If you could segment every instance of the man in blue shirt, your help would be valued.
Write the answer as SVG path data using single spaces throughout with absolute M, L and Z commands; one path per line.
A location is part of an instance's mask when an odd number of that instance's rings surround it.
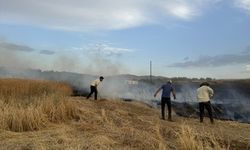
M 161 101 L 161 105 L 162 119 L 165 120 L 165 105 L 167 102 L 168 112 L 168 120 L 171 121 L 172 121 L 171 112 L 171 92 L 175 100 L 176 98 L 176 96 L 175 91 L 173 87 L 172 82 L 170 79 L 166 84 L 162 85 L 155 93 L 154 96 L 155 98 L 160 91 L 160 90 L 164 90 L 162 92 Z

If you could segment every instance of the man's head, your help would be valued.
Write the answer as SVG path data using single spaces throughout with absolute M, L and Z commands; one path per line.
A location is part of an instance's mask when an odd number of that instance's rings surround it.
M 168 80 L 167 83 L 172 84 L 172 80 Z
M 104 77 L 102 76 L 99 77 L 100 81 L 103 81 Z

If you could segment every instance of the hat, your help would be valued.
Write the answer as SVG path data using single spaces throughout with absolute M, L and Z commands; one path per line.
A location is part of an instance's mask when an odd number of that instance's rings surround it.
M 103 80 L 105 78 L 103 76 L 99 76 L 101 77 L 99 78 Z
M 207 82 L 203 82 L 200 84 L 200 88 L 202 86 L 209 86 L 211 85 Z

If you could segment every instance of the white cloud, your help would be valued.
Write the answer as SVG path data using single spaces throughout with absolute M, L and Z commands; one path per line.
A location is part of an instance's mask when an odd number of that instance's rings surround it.
M 249 64 L 247 65 L 246 66 L 246 71 L 250 71 L 250 64 Z
M 40 52 L 40 54 L 49 55 L 54 55 L 55 53 L 55 51 L 49 50 L 40 50 L 39 54 Z
M 209 7 L 213 4 L 218 2 L 218 0 L 196 0 L 145 0 L 94 0 L 96 1 L 88 0 L 45 0 L 41 1 L 27 0 L 0 0 L 0 18 L 1 22 L 15 23 L 22 24 L 52 28 L 67 30 L 85 31 L 94 30 L 113 30 L 122 29 L 140 26 L 157 22 L 163 18 L 173 17 L 183 20 L 189 20 L 197 16 L 201 15 L 205 8 Z
M 236 6 L 244 10 L 248 13 L 250 13 L 250 0 L 234 0 Z
M 92 54 L 98 56 L 121 56 L 126 53 L 129 53 L 135 51 L 132 49 L 122 48 L 113 46 L 113 44 L 112 43 L 104 42 L 99 42 L 101 43 L 89 44 L 88 46 L 84 47 L 73 47 L 72 49 L 81 51 L 85 51 L 89 53 L 90 54 Z
M 187 3 L 184 1 L 179 1 L 181 2 L 177 2 L 165 3 L 165 6 L 163 5 L 165 9 L 166 13 L 167 13 L 172 16 L 182 19 L 189 20 L 198 15 L 199 13 L 198 8 L 194 8 L 197 6 L 192 6 L 191 4 Z
M 190 67 L 215 67 L 232 65 L 237 64 L 243 64 L 250 63 L 250 53 L 246 51 L 241 52 L 243 53 L 235 54 L 229 54 L 210 56 L 201 56 L 198 58 L 194 60 L 191 60 L 187 59 L 182 62 L 179 62 L 168 65 L 168 67 L 177 67 L 181 68 Z M 248 67 L 248 66 L 249 65 L 245 66 Z

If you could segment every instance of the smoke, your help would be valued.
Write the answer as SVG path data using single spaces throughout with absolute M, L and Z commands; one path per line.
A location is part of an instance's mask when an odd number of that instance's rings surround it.
M 75 48 L 68 50 L 62 50 L 57 52 L 53 50 L 41 50 L 35 49 L 26 45 L 22 45 L 9 42 L 3 39 L 0 39 L 0 50 L 1 54 L 0 59 L 0 67 L 3 66 L 11 68 L 21 68 L 25 69 L 29 68 L 47 70 L 72 72 L 88 74 L 97 75 L 105 75 L 103 76 L 111 75 L 115 75 L 125 73 L 129 72 L 128 71 L 124 64 L 121 63 L 120 59 L 123 58 L 126 53 L 132 52 L 132 50 L 113 46 L 111 43 L 104 42 L 95 44 L 90 44 L 82 48 Z
M 102 75 L 107 79 L 106 76 L 117 75 L 123 73 L 127 73 L 128 71 L 124 64 L 121 63 L 120 60 L 125 54 L 133 51 L 128 49 L 116 47 L 109 43 L 104 42 L 104 44 L 94 44 L 86 46 L 87 47 L 77 49 L 77 51 L 69 50 L 63 50 L 59 53 L 52 50 L 38 50 L 25 45 L 20 45 L 2 40 L 0 42 L 0 70 L 3 66 L 6 68 L 0 71 L 0 76 L 9 77 L 16 77 L 34 79 L 41 79 L 50 80 L 65 81 L 69 83 L 81 94 L 85 93 L 89 91 L 89 86 L 92 80 Z M 111 89 L 102 93 L 112 93 L 113 90 L 113 94 L 106 94 L 106 96 L 112 96 L 116 93 L 120 94 L 125 91 L 128 91 L 128 89 L 123 87 L 124 82 L 114 81 L 110 80 L 110 84 L 104 89 Z M 119 86 L 120 91 L 117 90 Z M 76 72 L 74 73 L 68 73 L 70 72 Z M 134 96 L 129 96 L 132 98 Z M 85 75 L 88 74 L 89 76 Z
M 60 55 L 55 58 L 53 66 L 53 70 L 66 71 L 73 72 L 77 72 L 77 70 L 80 70 L 80 60 L 78 56 L 75 56 L 71 54 L 67 55 Z
M 0 41 L 0 48 L 1 50 L 12 51 L 17 51 L 30 52 L 34 51 L 34 49 L 30 47 L 24 45 L 20 45 L 7 42 L 3 41 Z
M 121 62 L 112 60 L 113 59 L 109 59 L 101 55 L 89 55 L 89 61 L 88 66 L 85 66 L 85 71 L 92 74 L 105 75 L 105 76 L 110 75 L 115 75 L 127 72 L 127 70 L 126 68 Z
M 83 49 L 79 55 L 76 55 L 72 53 L 60 54 L 56 53 L 53 55 L 48 51 L 43 51 L 43 52 L 52 55 L 42 55 L 46 58 L 54 57 L 51 66 L 53 71 L 29 70 L 23 70 L 19 68 L 31 68 L 40 69 L 39 61 L 33 61 L 37 58 L 30 58 L 30 56 L 40 56 L 41 51 L 29 47 L 24 45 L 18 45 L 3 41 L 0 41 L 0 76 L 3 77 L 16 77 L 36 79 L 41 79 L 63 81 L 70 83 L 79 94 L 88 94 L 90 83 L 101 75 L 105 77 L 105 78 L 99 88 L 99 95 L 102 97 L 127 99 L 144 101 L 150 104 L 160 101 L 160 96 L 154 98 L 153 96 L 155 92 L 167 79 L 161 80 L 155 79 L 152 83 L 149 81 L 149 77 L 142 77 L 125 75 L 123 76 L 117 74 L 119 74 L 128 72 L 128 69 L 118 60 L 127 54 L 127 52 L 132 52 L 131 50 L 123 49 L 108 45 L 109 44 L 97 45 Z M 242 85 L 236 81 L 229 84 L 225 81 L 212 83 L 211 86 L 215 91 L 215 95 L 212 100 L 213 106 L 221 110 L 220 117 L 227 119 L 237 120 L 246 122 L 250 122 L 250 112 L 248 107 L 250 104 L 249 95 L 245 94 L 249 92 L 249 84 Z M 181 103 L 197 104 L 196 91 L 199 83 L 181 81 L 173 83 L 176 90 L 177 98 L 176 102 Z M 14 71 L 7 71 L 1 68 L 2 65 L 8 68 L 14 68 Z M 86 73 L 84 74 L 70 73 L 66 71 Z M 242 86 L 239 87 L 233 85 L 236 83 Z M 65 71 L 67 72 L 59 72 L 55 70 Z M 87 74 L 93 74 L 91 75 L 86 75 Z
M 103 93 L 102 95 L 110 98 L 119 98 L 127 100 L 136 100 L 143 101 L 147 103 L 151 103 L 151 102 L 154 98 L 153 96 L 155 91 L 157 90 L 158 86 L 155 85 L 147 81 L 148 82 L 143 81 L 142 79 L 138 79 L 138 77 L 134 79 L 132 78 L 133 79 L 126 77 L 115 77 L 115 79 L 114 80 L 112 76 L 105 81 L 103 83 L 103 87 L 104 87 L 102 91 Z
M 121 59 L 126 58 L 126 54 L 134 51 L 132 49 L 122 48 L 115 46 L 111 43 L 105 42 L 98 42 L 94 44 L 89 44 L 84 47 L 76 47 L 72 48 L 81 52 L 80 57 L 81 55 L 80 59 L 84 61 L 84 64 L 82 64 L 82 69 L 80 70 L 84 70 L 84 74 L 85 73 L 96 75 L 102 75 L 106 76 L 111 75 L 125 74 L 129 71 L 127 67 L 120 61 Z
M 19 53 L 14 50 L 5 49 L 7 48 L 6 45 L 0 42 L 0 54 L 1 52 L 0 59 L 0 66 L 3 66 L 11 68 L 27 68 L 32 67 L 32 64 L 29 60 L 25 59 L 24 55 L 21 54 L 23 53 Z M 23 51 L 24 54 L 27 51 Z M 3 46 L 4 45 L 6 46 Z
M 1 51 L 0 60 L 0 67 L 3 66 L 9 68 L 18 69 L 37 68 L 38 64 L 34 61 L 36 58 L 32 57 L 37 51 L 37 50 L 33 48 L 26 45 L 12 43 L 7 41 L 3 39 L 0 39 L 0 53 Z M 43 52 L 45 51 L 40 51 Z
M 237 121 L 250 123 L 250 111 L 248 105 L 249 107 L 250 103 L 249 98 L 243 95 L 245 94 L 241 92 L 237 89 L 232 87 L 233 88 L 230 88 L 226 89 L 226 93 L 218 99 L 216 98 L 213 99 L 212 104 L 215 112 L 215 116 L 216 116 L 221 119 L 226 119 L 233 120 Z M 224 94 L 222 93 L 221 93 L 219 94 Z M 220 111 L 215 111 L 218 110 Z
M 156 98 L 153 96 L 155 92 L 161 85 L 165 83 L 169 79 L 160 80 L 156 79 L 150 82 L 149 77 L 145 77 L 128 75 L 119 75 L 115 76 L 104 76 L 105 79 L 103 81 L 98 87 L 99 94 L 99 98 L 134 100 L 142 101 L 149 104 L 153 106 L 157 106 L 160 102 L 161 96 L 160 92 Z M 214 89 L 215 95 L 211 100 L 214 111 L 215 118 L 235 120 L 243 122 L 250 122 L 250 111 L 248 106 L 250 106 L 249 93 L 249 83 L 242 81 L 235 81 L 228 83 L 230 81 L 225 81 L 221 82 L 213 81 L 210 86 Z M 93 80 L 100 77 L 97 74 L 96 76 L 64 72 L 45 71 L 37 70 L 30 70 L 22 71 L 18 70 L 12 71 L 8 71 L 2 67 L 0 67 L 0 77 L 16 77 L 34 79 L 41 79 L 59 81 L 63 81 L 69 83 L 73 87 L 75 95 L 79 95 L 86 96 L 90 91 L 90 85 Z M 199 82 L 174 81 L 172 85 L 176 88 L 177 99 L 172 101 L 177 114 L 187 116 L 197 116 L 198 110 L 198 102 L 196 98 L 196 90 L 199 86 Z
M 243 81 L 237 81 L 237 80 L 230 83 L 230 81 L 225 81 L 221 83 L 212 83 L 211 87 L 214 89 L 215 96 L 211 99 L 211 102 L 213 107 L 214 115 L 216 118 L 233 120 L 243 122 L 250 122 L 250 112 L 249 108 L 250 102 L 247 86 L 249 86 L 249 84 L 248 84 Z M 199 113 L 198 108 L 198 102 L 196 96 L 196 90 L 199 86 L 198 87 L 198 83 L 191 83 L 188 82 L 184 83 L 180 84 L 182 85 L 177 85 L 177 103 L 174 103 L 174 107 L 178 110 L 176 110 L 178 114 L 185 116 L 197 116 L 197 113 Z
M 217 83 L 216 81 L 212 82 L 211 87 L 214 89 L 215 95 L 211 100 L 214 111 L 214 115 L 216 118 L 233 120 L 243 122 L 250 122 L 250 109 L 249 111 L 250 102 L 247 86 L 250 85 L 241 81 L 236 81 L 238 80 L 228 83 L 230 81 L 225 81 L 221 83 Z M 161 92 L 155 99 L 153 96 L 155 92 L 164 82 L 155 80 L 152 84 L 149 80 L 141 79 L 135 79 L 135 81 L 138 81 L 138 84 L 127 84 L 126 80 L 132 80 L 127 78 L 122 80 L 123 79 L 116 80 L 112 82 L 108 81 L 108 83 L 103 84 L 104 88 L 108 87 L 107 90 L 103 90 L 102 92 L 106 93 L 106 96 L 112 96 L 116 98 L 119 97 L 123 99 L 133 99 L 145 102 L 153 106 L 157 106 L 160 102 L 161 97 L 160 96 Z M 183 82 L 174 82 L 173 85 L 176 91 L 177 99 L 172 101 L 175 109 L 176 109 L 177 113 L 186 116 L 197 116 L 198 110 L 198 101 L 196 95 L 196 91 L 199 86 L 199 82 L 181 81 Z
M 87 46 L 84 48 L 79 48 L 73 47 L 75 48 L 73 49 L 78 51 L 73 53 L 72 52 L 68 52 L 57 56 L 54 62 L 54 68 L 55 68 L 61 71 L 67 71 L 80 73 L 89 74 L 100 76 L 100 75 L 107 76 L 113 75 L 124 74 L 128 72 L 129 71 L 127 68 L 120 60 L 125 55 L 123 54 L 130 51 L 124 49 L 112 47 L 105 45 L 100 46 L 100 44 L 94 44 L 96 45 Z
M 180 90 L 179 92 L 178 90 L 177 99 L 179 102 L 183 102 L 190 103 L 197 102 L 196 93 L 197 86 L 192 84 L 193 83 L 188 83 L 181 85 Z

